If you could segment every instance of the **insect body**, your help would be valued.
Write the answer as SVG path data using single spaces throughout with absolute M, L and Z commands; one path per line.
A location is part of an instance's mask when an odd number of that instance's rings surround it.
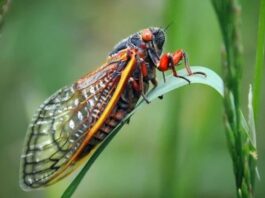
M 174 66 L 184 59 L 188 74 L 192 74 L 188 64 L 186 56 L 183 50 L 178 50 L 172 54 L 169 53 L 161 55 L 165 39 L 165 34 L 163 30 L 159 28 L 154 27 L 143 30 L 132 35 L 118 43 L 110 53 L 105 64 L 95 71 L 86 75 L 77 81 L 73 85 L 61 89 L 45 101 L 40 107 L 34 116 L 31 124 L 29 128 L 21 161 L 21 170 L 20 177 L 21 187 L 25 190 L 31 190 L 47 186 L 54 183 L 72 172 L 76 167 L 77 163 L 86 157 L 91 155 L 98 146 L 134 107 L 141 96 L 148 102 L 145 95 L 148 90 L 150 82 L 153 86 L 157 86 L 156 75 L 156 69 L 163 71 L 172 70 L 173 74 L 189 82 L 189 80 L 182 76 L 178 76 Z

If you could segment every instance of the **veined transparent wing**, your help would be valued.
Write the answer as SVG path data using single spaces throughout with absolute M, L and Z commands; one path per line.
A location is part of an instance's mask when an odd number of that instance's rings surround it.
M 115 61 L 98 69 L 98 70 L 83 77 L 71 86 L 63 88 L 58 91 L 44 102 L 36 113 L 28 130 L 25 147 L 21 161 L 21 167 L 20 180 L 22 188 L 28 190 L 44 187 L 67 175 L 74 170 L 75 160 L 69 165 L 69 161 L 76 152 L 91 129 L 110 100 L 120 79 L 120 74 L 126 61 Z M 68 165 L 67 170 L 64 168 Z

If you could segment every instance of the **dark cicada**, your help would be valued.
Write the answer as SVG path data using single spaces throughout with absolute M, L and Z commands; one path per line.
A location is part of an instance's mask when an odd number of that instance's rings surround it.
M 95 71 L 88 74 L 78 80 L 70 86 L 62 88 L 45 101 L 36 112 L 29 127 L 21 160 L 21 171 L 20 176 L 22 189 L 30 190 L 47 186 L 56 182 L 71 173 L 76 167 L 77 163 L 86 157 L 89 157 L 97 147 L 123 119 L 127 114 L 133 110 L 137 102 L 141 96 L 148 102 L 145 95 L 148 90 L 150 82 L 153 86 L 157 86 L 156 73 L 156 69 L 163 72 L 171 69 L 174 75 L 188 81 L 186 78 L 177 74 L 175 67 L 183 59 L 189 76 L 192 74 L 188 64 L 186 56 L 183 50 L 178 50 L 174 53 L 167 53 L 161 56 L 165 38 L 165 34 L 162 28 L 152 27 L 135 33 L 119 42 L 110 53 L 105 64 Z

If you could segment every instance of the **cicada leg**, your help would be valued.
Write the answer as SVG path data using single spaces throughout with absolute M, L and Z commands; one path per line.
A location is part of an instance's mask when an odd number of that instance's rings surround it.
M 188 75 L 192 75 L 197 74 L 204 75 L 202 76 L 207 77 L 205 73 L 203 72 L 198 71 L 196 72 L 192 72 L 190 66 L 187 53 L 184 50 L 180 49 L 181 50 L 177 50 L 173 55 L 174 56 L 176 56 L 177 61 L 179 56 L 180 57 L 178 62 L 179 62 L 183 59 L 184 60 L 184 64 L 186 69 L 188 73 Z
M 206 77 L 206 74 L 202 72 L 193 72 L 191 71 L 188 59 L 188 57 L 184 50 L 180 49 L 173 53 L 167 53 L 162 55 L 158 64 L 158 69 L 164 73 L 166 71 L 170 69 L 171 69 L 174 76 L 185 80 L 189 83 L 190 83 L 190 79 L 189 81 L 186 77 L 179 75 L 176 71 L 175 66 L 179 64 L 182 60 L 184 60 L 184 64 L 187 72 L 189 76 L 191 75 L 198 74 L 202 75 Z
M 132 77 L 130 77 L 129 81 L 131 84 L 132 88 L 136 91 L 141 94 L 141 95 L 145 101 L 145 102 L 149 104 L 150 102 L 147 98 L 144 92 L 144 76 L 145 78 L 148 74 L 146 63 L 145 64 L 144 60 L 138 57 L 137 62 L 136 64 L 140 66 L 139 79 L 137 79 L 137 80 Z

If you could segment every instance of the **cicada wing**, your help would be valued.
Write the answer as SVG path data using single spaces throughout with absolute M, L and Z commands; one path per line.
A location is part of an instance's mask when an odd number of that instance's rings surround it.
M 65 176 L 72 172 L 74 168 L 75 162 L 70 164 L 68 162 L 78 149 L 89 132 L 91 127 L 96 123 L 101 113 L 108 103 L 112 96 L 116 86 L 119 81 L 121 68 L 120 66 L 121 62 L 106 65 L 96 72 L 88 75 L 71 86 L 67 87 L 61 89 L 44 102 L 40 107 L 33 119 L 28 131 L 25 147 L 21 161 L 21 187 L 25 190 L 44 187 L 52 183 L 56 180 Z M 65 170 L 66 165 L 70 167 Z

